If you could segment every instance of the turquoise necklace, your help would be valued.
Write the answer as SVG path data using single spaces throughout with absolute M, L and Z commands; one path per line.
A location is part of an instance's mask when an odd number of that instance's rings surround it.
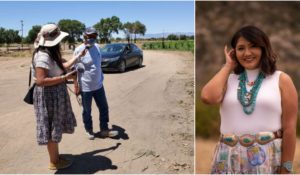
M 256 79 L 252 84 L 253 84 L 253 86 L 249 92 L 248 92 L 246 88 L 246 84 L 248 81 L 248 79 L 246 71 L 245 71 L 241 73 L 239 77 L 239 84 L 237 92 L 237 97 L 239 101 L 243 107 L 243 112 L 244 110 L 245 114 L 250 115 L 254 111 L 256 100 L 257 95 L 262 83 L 263 79 L 265 78 L 262 72 L 259 73 Z

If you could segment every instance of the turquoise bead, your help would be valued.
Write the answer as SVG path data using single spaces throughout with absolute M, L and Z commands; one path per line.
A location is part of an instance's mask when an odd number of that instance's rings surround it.
M 262 72 L 259 73 L 254 83 L 254 85 L 249 92 L 248 92 L 246 88 L 246 84 L 248 81 L 246 71 L 245 71 L 241 73 L 239 77 L 239 84 L 237 92 L 237 97 L 243 108 L 244 113 L 248 115 L 252 114 L 255 108 L 256 100 L 257 95 L 262 83 L 263 79 L 265 78 Z
M 233 142 L 233 139 L 231 138 L 225 138 L 224 140 L 227 142 Z
M 247 138 L 246 138 L 242 140 L 244 141 L 242 142 L 249 143 L 251 140 Z
M 262 141 L 266 141 L 272 138 L 269 136 L 262 136 L 261 139 Z

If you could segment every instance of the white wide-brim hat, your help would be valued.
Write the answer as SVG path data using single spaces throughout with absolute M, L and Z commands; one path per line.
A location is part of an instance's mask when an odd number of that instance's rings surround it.
M 55 46 L 56 45 L 63 39 L 70 34 L 67 33 L 62 31 L 61 32 L 57 25 L 53 24 L 47 24 L 43 26 L 38 34 L 38 35 L 34 43 L 34 47 L 37 48 L 40 46 L 49 47 Z

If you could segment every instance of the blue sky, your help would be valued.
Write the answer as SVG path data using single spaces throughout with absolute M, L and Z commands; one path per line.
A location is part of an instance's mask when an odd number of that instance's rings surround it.
M 35 1 L 12 1 L 10 2 L 0 1 L 0 26 L 8 29 L 21 30 L 21 20 L 24 20 L 24 36 L 28 36 L 26 35 L 33 25 L 42 25 L 51 22 L 57 23 L 61 19 L 72 19 L 79 20 L 87 26 L 91 26 L 99 22 L 101 18 L 106 18 L 114 15 L 119 17 L 122 23 L 129 22 L 133 22 L 137 20 L 145 24 L 147 29 L 146 34 L 149 34 L 167 32 L 171 33 L 178 32 L 194 32 L 194 1 L 162 1 L 164 2 L 156 1 L 115 1 L 111 2 L 107 1 L 90 1 L 86 2 L 80 1 L 45 1 L 41 2 Z

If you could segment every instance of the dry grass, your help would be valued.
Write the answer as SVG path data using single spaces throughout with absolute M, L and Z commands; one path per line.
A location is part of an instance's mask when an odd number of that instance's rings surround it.
M 0 48 L 0 58 L 3 57 L 20 58 L 26 58 L 31 57 L 34 50 L 33 49 L 29 50 L 17 51 L 7 51 L 3 49 Z M 72 50 L 64 49 L 62 47 L 62 54 L 63 56 L 66 55 L 72 54 L 73 52 Z
M 208 174 L 210 173 L 211 163 L 212 158 L 217 141 L 218 140 L 206 139 L 197 138 L 196 141 L 196 173 L 199 174 Z M 294 172 L 296 173 L 300 173 L 300 139 L 297 139 L 296 148 L 296 152 L 294 162 Z

